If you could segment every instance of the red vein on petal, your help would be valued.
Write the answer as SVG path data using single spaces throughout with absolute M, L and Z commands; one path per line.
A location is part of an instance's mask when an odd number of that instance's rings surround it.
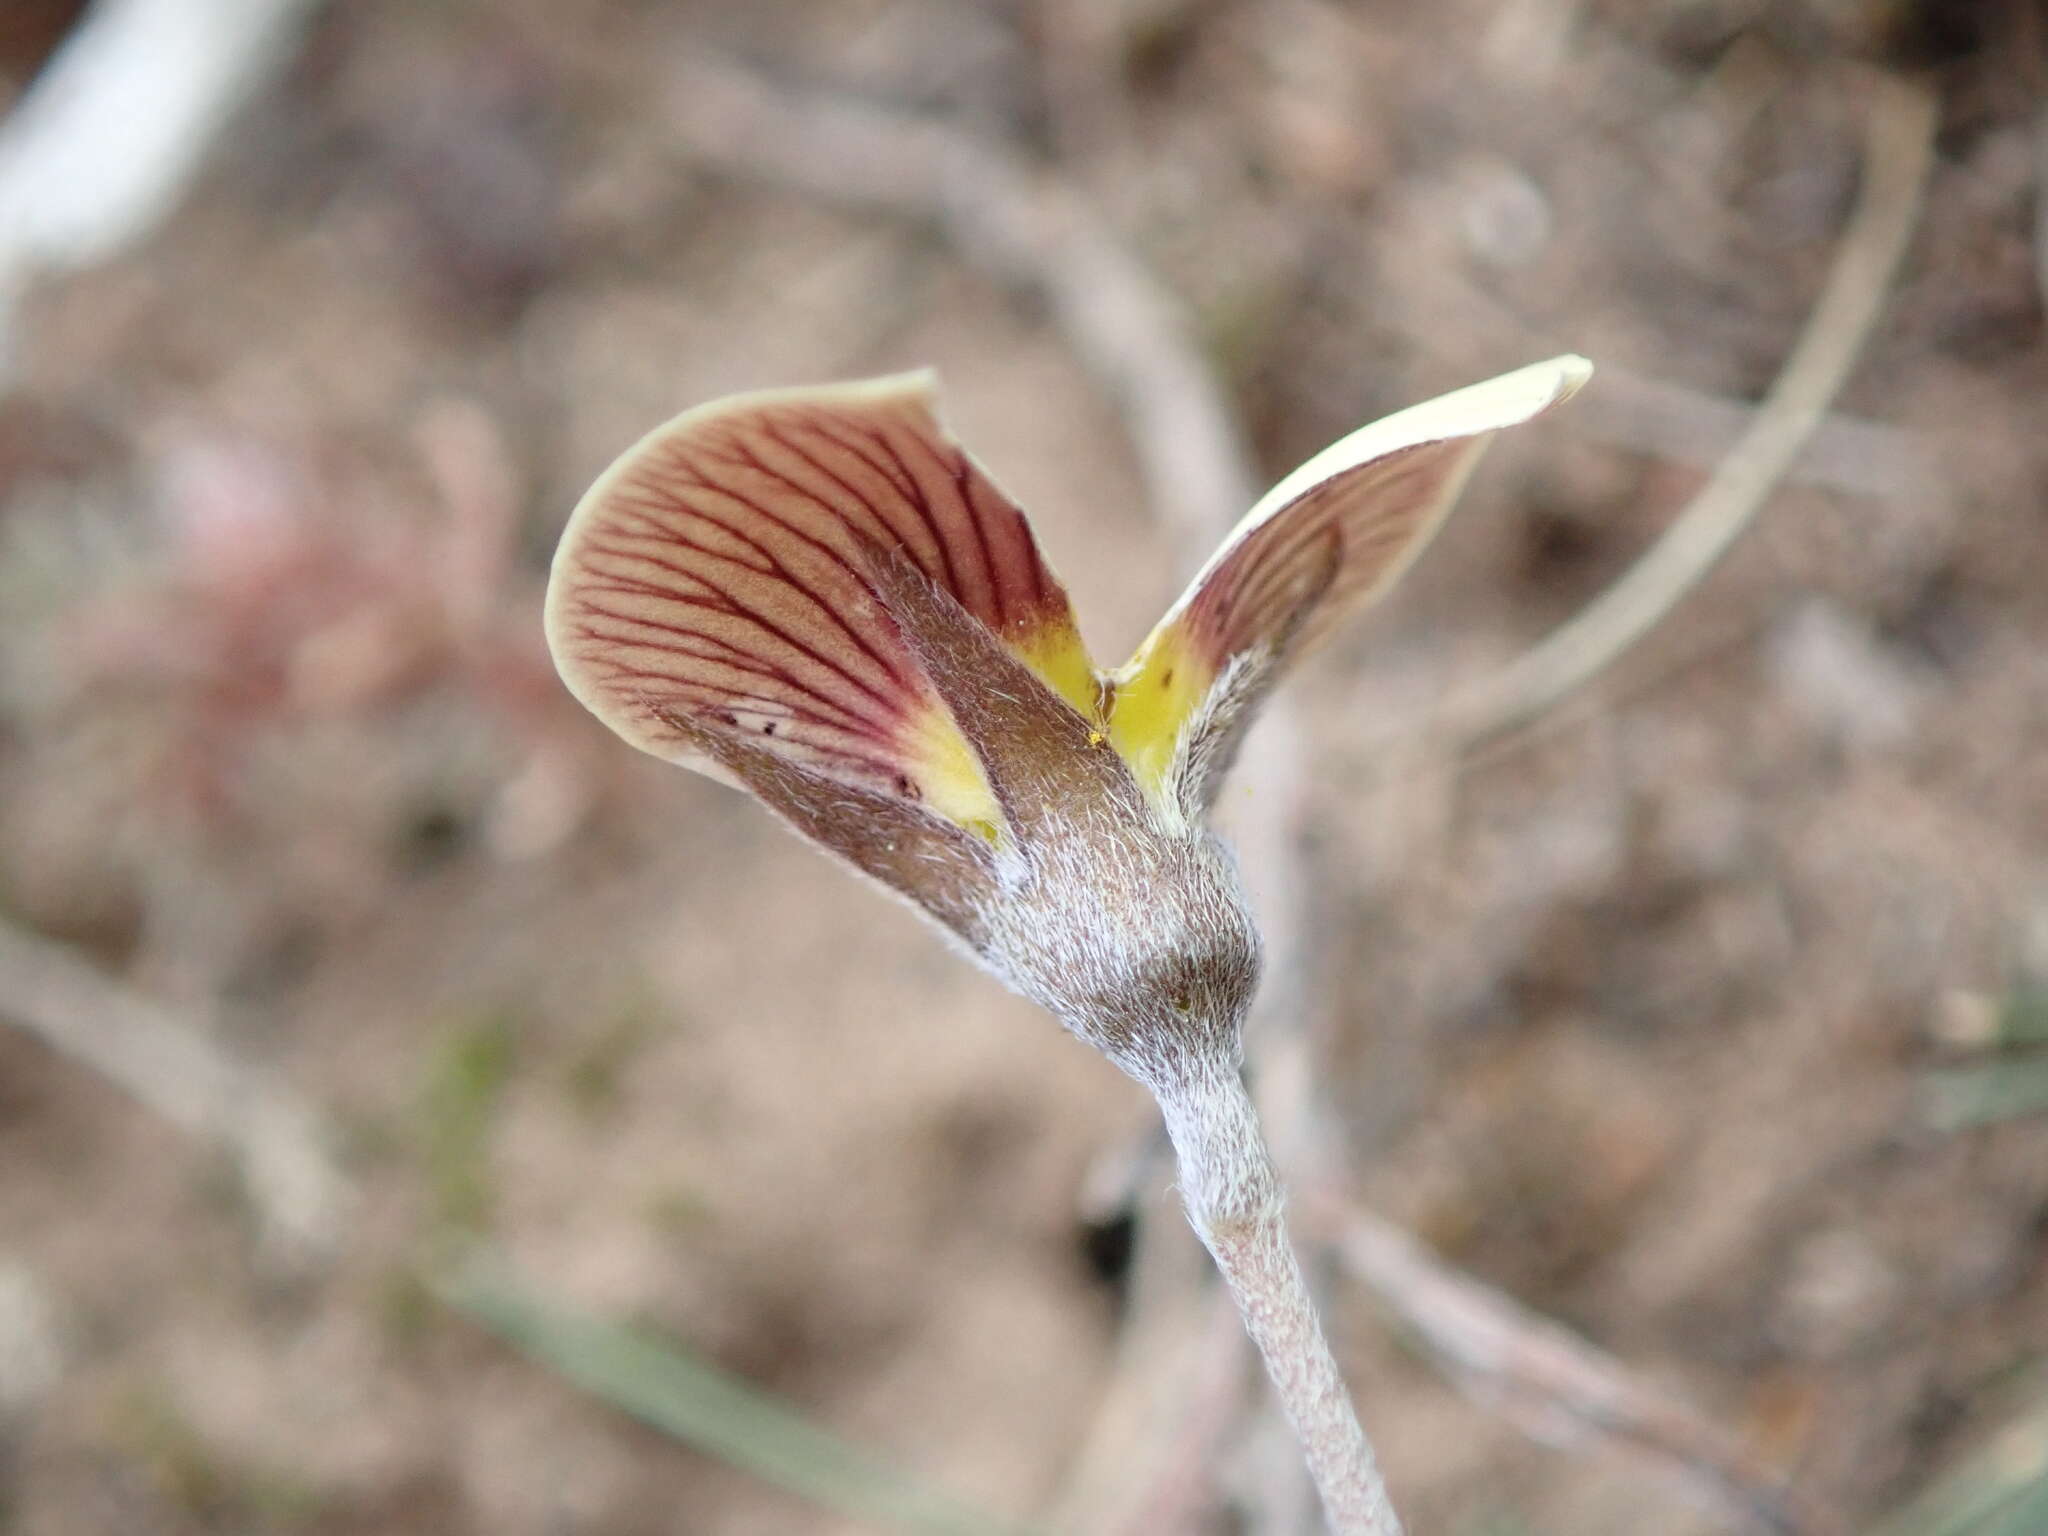
M 873 647 L 868 637 L 848 622 L 842 611 L 844 605 L 797 576 L 782 558 L 744 525 L 717 514 L 725 509 L 696 504 L 681 505 L 678 524 L 659 535 L 642 536 L 681 544 L 706 558 L 740 565 L 758 575 L 774 577 L 782 584 L 806 597 L 896 684 L 906 688 L 915 686 L 894 659 Z M 700 479 L 689 489 L 736 504 L 836 565 L 863 591 L 870 590 L 862 573 L 843 553 L 824 540 L 803 530 L 763 503 L 727 485 Z M 768 566 L 759 571 L 691 536 L 686 525 L 689 517 L 706 523 L 756 551 Z
M 869 457 L 859 446 L 862 442 L 873 443 L 873 434 L 856 431 L 852 439 L 842 438 L 833 428 L 842 418 L 814 409 L 801 414 L 797 420 L 816 435 L 822 436 L 869 468 L 907 500 L 916 494 L 916 485 L 898 461 L 886 462 Z
M 1020 509 L 994 488 L 986 478 L 975 473 L 968 481 L 969 499 L 985 497 L 995 499 L 998 505 L 985 509 L 978 502 L 974 508 L 977 527 L 1001 529 L 1011 547 L 996 560 L 997 590 L 1002 596 L 1005 623 L 1011 620 L 1044 623 L 1056 606 L 1049 586 L 1050 572 L 1035 546 L 1035 540 Z M 1016 592 L 1020 570 L 1030 583 L 1030 593 Z M 1016 597 L 1020 611 L 1012 615 L 1010 597 Z
M 759 455 L 743 443 L 729 444 L 729 452 L 743 456 L 736 465 L 772 479 L 794 491 L 817 506 L 832 523 L 858 531 L 862 536 L 873 537 L 865 528 L 858 528 L 852 512 L 864 512 L 879 533 L 887 536 L 886 541 L 899 544 L 916 557 L 921 566 L 927 566 L 931 557 L 917 550 L 915 543 L 889 515 L 889 503 L 851 490 L 856 506 L 844 509 L 782 472 L 770 467 Z M 815 469 L 815 462 L 767 432 L 764 424 L 754 428 Z M 926 524 L 927 531 L 931 534 L 933 550 L 942 564 L 947 559 L 942 539 Z M 901 503 L 922 519 L 922 513 L 913 497 L 905 497 Z M 827 471 L 827 478 L 846 487 Z
M 684 607 L 697 606 L 753 626 L 771 635 L 830 674 L 840 677 L 885 708 L 901 708 L 900 701 L 892 699 L 847 671 L 749 605 L 741 604 L 728 592 L 700 572 L 684 572 L 688 576 L 710 590 L 725 606 L 721 608 L 691 594 L 673 593 L 665 600 Z M 660 620 L 642 619 L 651 626 L 660 627 Z M 765 663 L 774 667 L 772 658 L 763 657 Z
M 901 469 L 915 489 L 904 498 L 904 503 L 930 538 L 938 554 L 941 569 L 936 571 L 920 561 L 925 574 L 970 612 L 983 618 L 974 594 L 965 587 L 962 573 L 956 564 L 954 544 L 935 514 L 932 488 L 907 460 L 886 425 L 878 425 L 869 435 Z M 922 447 L 926 446 L 921 436 L 913 431 L 909 436 Z
M 881 652 L 841 612 L 843 605 L 830 600 L 793 573 L 781 558 L 752 533 L 700 505 L 681 506 L 675 523 L 659 533 L 636 535 L 660 543 L 676 543 L 707 559 L 738 566 L 758 577 L 771 577 L 806 598 L 884 672 L 896 685 L 909 691 L 917 686 L 895 661 Z M 760 503 L 725 486 L 706 483 L 691 488 L 733 501 L 840 566 L 863 591 L 870 590 L 856 568 L 832 546 L 794 527 Z M 765 571 L 750 566 L 727 553 L 711 548 L 689 533 L 687 521 L 694 516 L 755 550 L 769 565 Z M 653 555 L 615 549 L 611 552 L 622 558 L 643 560 L 676 574 L 704 580 L 702 573 L 664 561 Z M 819 657 L 820 662 L 852 678 L 845 668 Z
M 984 508 L 993 503 L 993 517 L 1004 519 L 1020 544 L 1015 560 L 1029 567 L 1037 599 L 1031 606 L 1033 616 L 1051 604 L 1043 563 L 1038 558 L 1022 513 L 961 454 L 950 460 L 939 457 L 918 429 L 906 427 L 905 431 L 942 465 L 953 482 L 959 511 L 978 541 L 988 577 L 988 600 L 985 605 L 956 583 L 948 588 L 957 601 L 1000 633 L 1013 618 L 1001 578 L 1004 564 L 993 556 L 987 538 L 992 517 Z M 920 516 L 940 549 L 949 549 L 957 542 L 928 515 L 929 492 L 882 430 L 858 435 L 868 443 L 879 443 L 890 457 L 887 466 L 868 456 L 857 444 L 838 435 L 823 417 L 810 423 L 812 430 L 888 480 Z M 936 580 L 939 576 L 920 560 L 920 566 Z
M 620 644 L 644 651 L 663 652 L 707 665 L 732 667 L 748 676 L 779 685 L 839 711 L 854 720 L 875 720 L 875 712 L 861 710 L 812 686 L 757 651 L 752 653 L 754 664 L 745 666 L 725 656 L 706 655 L 687 649 L 683 642 L 695 642 L 736 648 L 733 643 L 709 631 L 691 626 L 622 613 L 588 602 L 582 611 L 588 638 L 596 642 Z M 880 701 L 886 720 L 900 722 L 909 712 L 895 701 Z M 624 629 L 624 625 L 673 637 L 670 643 Z M 597 627 L 596 620 L 605 620 L 622 628 L 605 631 Z M 678 682 L 690 680 L 683 674 L 672 674 Z
M 783 437 L 768 426 L 763 431 L 788 453 L 809 465 L 856 500 L 873 517 L 877 528 L 894 536 L 894 541 L 906 549 L 930 575 L 929 562 L 903 537 L 903 533 L 882 511 L 881 504 L 850 484 L 808 448 Z M 900 504 L 910 508 L 930 535 L 938 561 L 950 575 L 953 568 L 950 548 L 942 532 L 927 514 L 927 510 L 912 492 L 900 496 Z
M 982 528 L 965 496 L 964 483 L 969 469 L 962 455 L 944 455 L 922 434 L 913 432 L 906 434 L 923 458 L 944 477 L 944 486 L 952 492 L 952 503 L 974 539 L 974 548 L 981 558 L 984 593 L 970 592 L 956 575 L 947 584 L 947 589 L 971 613 L 1000 632 L 1004 619 L 990 551 Z M 938 527 L 936 508 L 940 502 L 929 481 L 907 460 L 893 433 L 884 435 L 883 441 L 918 485 L 923 496 L 918 509 L 947 549 L 957 542 Z M 953 568 L 949 557 L 949 575 Z
M 929 434 L 908 423 L 893 423 L 894 431 L 909 436 L 949 480 L 954 494 L 944 502 L 972 536 L 987 583 L 986 599 L 955 584 L 950 589 L 957 600 L 999 633 L 1070 616 L 1022 512 L 962 450 L 934 447 Z M 957 529 L 934 522 L 940 498 L 912 471 L 888 429 L 842 435 L 839 420 L 823 412 L 805 412 L 798 422 L 808 435 L 822 438 L 882 478 L 923 516 L 924 525 L 940 549 L 954 550 L 964 543 Z M 877 444 L 890 456 L 885 462 L 874 457 L 868 449 Z M 920 560 L 928 575 L 939 576 Z
M 620 624 L 672 634 L 680 641 L 692 641 L 721 648 L 726 654 L 706 654 L 676 646 L 667 646 L 627 633 L 598 631 L 586 621 L 581 634 L 592 642 L 609 642 L 637 650 L 670 651 L 696 661 L 773 683 L 804 696 L 841 717 L 839 722 L 819 720 L 857 734 L 872 734 L 879 740 L 895 739 L 878 730 L 872 718 L 815 689 L 784 670 L 715 634 L 610 610 L 586 598 L 582 600 L 582 611 Z M 664 672 L 661 676 L 679 684 L 694 683 L 695 678 Z M 722 683 L 738 697 L 749 696 L 768 700 L 768 695 L 742 695 Z
M 1252 641 L 1252 630 L 1278 616 L 1274 610 L 1285 607 L 1286 585 L 1302 562 L 1327 535 L 1340 538 L 1338 579 L 1325 600 L 1326 606 L 1340 606 L 1345 598 L 1374 584 L 1385 571 L 1384 554 L 1398 551 L 1413 537 L 1419 516 L 1425 513 L 1435 488 L 1427 483 L 1451 466 L 1444 454 L 1431 451 L 1460 445 L 1431 443 L 1406 449 L 1318 484 L 1252 535 L 1195 603 L 1190 617 L 1199 624 L 1207 643 L 1225 655 Z M 1378 516 L 1363 524 L 1345 513 L 1355 498 L 1367 497 L 1377 509 L 1410 490 L 1420 490 L 1391 516 Z

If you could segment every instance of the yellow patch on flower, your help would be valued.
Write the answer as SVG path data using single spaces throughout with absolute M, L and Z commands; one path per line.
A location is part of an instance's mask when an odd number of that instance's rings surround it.
M 936 705 L 902 735 L 901 744 L 907 775 L 917 783 L 925 807 L 992 844 L 997 841 L 1004 816 L 981 762 L 946 708 Z
M 1044 623 L 1010 641 L 1010 648 L 1057 694 L 1084 716 L 1092 719 L 1097 713 L 1098 675 L 1077 628 L 1063 616 Z
M 1180 735 L 1207 694 L 1216 674 L 1182 642 L 1178 629 L 1166 628 L 1156 631 L 1127 666 L 1114 675 L 1107 723 L 1109 739 L 1142 788 L 1156 799 L 1163 798 Z

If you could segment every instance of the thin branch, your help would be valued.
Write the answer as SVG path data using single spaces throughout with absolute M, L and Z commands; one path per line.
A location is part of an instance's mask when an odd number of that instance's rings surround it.
M 1357 1209 L 1354 1203 L 1324 1194 L 1301 1198 L 1303 1225 L 1334 1245 L 1346 1275 L 1370 1290 L 1392 1316 L 1412 1330 L 1438 1362 L 1476 1398 L 1503 1412 L 1533 1437 L 1551 1444 L 1590 1440 L 1620 1448 L 1682 1477 L 1723 1505 L 1773 1532 L 1828 1536 L 1845 1529 L 1838 1519 L 1797 1499 L 1777 1476 L 1748 1456 L 1727 1433 L 1672 1394 L 1643 1379 L 1622 1361 L 1500 1291 L 1445 1264 L 1398 1227 Z
M 54 1049 L 105 1076 L 144 1106 L 184 1129 L 227 1146 L 238 1158 L 267 1235 L 282 1257 L 309 1258 L 330 1253 L 338 1241 L 351 1201 L 348 1183 L 328 1153 L 329 1138 L 317 1113 L 282 1084 L 236 1058 L 195 1024 L 117 982 L 68 947 L 0 920 L 0 1017 L 26 1027 Z
M 1113 1356 L 1086 1422 L 1076 1435 L 1076 1454 L 1040 1521 L 1046 1530 L 1090 1536 L 1154 1536 L 1194 1529 L 1215 1496 L 1213 1454 L 1238 1419 L 1252 1347 L 1233 1303 L 1206 1281 L 1210 1263 L 1165 1188 L 1149 1188 L 1120 1203 L 1140 1223 L 1125 1292 L 1125 1317 Z
M 1710 469 L 1720 464 L 1750 426 L 1756 408 L 1709 392 L 1603 363 L 1598 388 L 1571 410 L 1569 425 L 1589 438 L 1676 463 Z M 1906 430 L 1883 423 L 1831 412 L 1785 470 L 1784 483 L 1810 485 L 1851 495 L 1908 503 L 1925 499 L 1937 484 L 1937 471 L 1927 455 Z
M 2034 175 L 2034 217 L 2032 235 L 2034 270 L 2038 299 L 2044 310 L 2048 310 L 2048 108 L 2043 108 L 2033 126 Z
M 938 122 L 852 101 L 779 89 L 740 67 L 699 58 L 686 66 L 671 96 L 671 117 L 694 157 L 709 165 L 792 187 L 836 203 L 878 208 L 939 225 L 970 262 L 1045 299 L 1056 323 L 1125 416 L 1153 506 L 1206 550 L 1251 503 L 1255 490 L 1247 451 L 1231 409 L 1203 359 L 1184 339 L 1191 331 L 1180 305 L 1123 247 L 1112 230 L 1078 197 L 1007 150 Z
M 1789 359 L 1734 449 L 1657 543 L 1606 593 L 1513 663 L 1453 699 L 1425 728 L 1435 743 L 1452 752 L 1477 746 L 1529 724 L 1609 665 L 1655 626 L 1745 531 L 1825 416 L 1882 310 L 1884 299 L 1916 225 L 1924 182 L 1931 164 L 1938 105 L 1925 88 L 1893 77 L 1873 75 L 1863 184 L 1855 212 L 1840 242 L 1823 292 Z

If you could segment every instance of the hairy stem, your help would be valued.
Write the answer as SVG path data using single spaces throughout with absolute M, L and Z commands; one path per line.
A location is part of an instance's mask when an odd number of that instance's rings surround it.
M 1182 1190 L 1191 1223 L 1214 1258 L 1265 1363 L 1278 1397 L 1299 1438 L 1333 1531 L 1339 1536 L 1402 1536 L 1374 1455 L 1342 1380 L 1287 1234 L 1283 1194 L 1252 1103 L 1234 1066 L 1220 1063 L 1156 1090 L 1180 1167 Z

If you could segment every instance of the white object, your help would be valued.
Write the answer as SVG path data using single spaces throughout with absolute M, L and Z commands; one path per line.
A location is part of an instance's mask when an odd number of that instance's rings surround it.
M 97 0 L 0 127 L 0 366 L 4 368 L 13 308 L 26 284 L 39 273 L 83 266 L 104 259 L 150 230 L 176 203 L 229 118 L 282 64 L 317 0 Z

